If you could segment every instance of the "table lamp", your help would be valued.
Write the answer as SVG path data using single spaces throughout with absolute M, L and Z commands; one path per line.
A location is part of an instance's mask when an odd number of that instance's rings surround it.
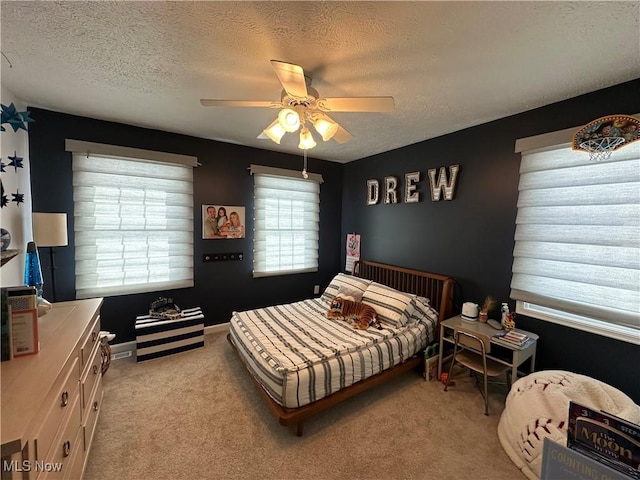
M 51 274 L 52 296 L 53 302 L 57 301 L 56 294 L 56 289 L 55 272 L 56 268 L 55 261 L 55 247 L 64 246 L 68 246 L 67 227 L 67 217 L 66 213 L 33 213 L 33 232 L 34 240 L 38 247 L 48 247 L 50 250 L 50 264 Z

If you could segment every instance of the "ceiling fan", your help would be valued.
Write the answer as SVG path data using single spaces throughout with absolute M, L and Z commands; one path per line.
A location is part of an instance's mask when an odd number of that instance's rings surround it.
M 299 149 L 305 150 L 315 147 L 316 143 L 307 125 L 309 122 L 325 142 L 332 139 L 341 144 L 350 140 L 354 137 L 330 117 L 326 112 L 386 112 L 394 110 L 394 98 L 389 96 L 323 98 L 311 85 L 311 78 L 305 75 L 302 66 L 271 59 L 271 64 L 283 88 L 280 101 L 264 101 L 201 99 L 200 103 L 204 106 L 227 107 L 262 107 L 280 109 L 277 117 L 257 138 L 270 139 L 279 144 L 285 133 L 300 131 Z

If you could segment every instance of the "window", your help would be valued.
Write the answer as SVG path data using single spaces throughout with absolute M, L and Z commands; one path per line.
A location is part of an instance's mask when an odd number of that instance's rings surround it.
M 76 298 L 86 298 L 168 290 L 193 286 L 193 167 L 198 161 L 193 157 L 67 140 L 67 150 L 73 152 L 73 185 L 76 275 Z
M 322 177 L 316 174 L 308 174 L 308 179 L 303 179 L 300 172 L 255 165 L 251 165 L 251 172 L 254 177 L 254 251 L 253 276 L 257 277 L 318 271 L 319 212 L 320 208 L 319 194 Z
M 517 211 L 511 297 L 518 300 L 517 308 L 520 313 L 633 343 L 640 344 L 640 141 L 615 150 L 607 161 L 592 162 L 586 152 L 575 151 L 568 145 L 525 150 L 522 154 Z

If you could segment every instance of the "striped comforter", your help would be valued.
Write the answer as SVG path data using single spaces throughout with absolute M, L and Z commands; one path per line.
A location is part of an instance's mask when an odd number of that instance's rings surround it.
M 341 389 L 405 361 L 435 339 L 437 320 L 436 314 L 432 312 L 414 319 L 404 327 L 396 328 L 357 330 L 344 321 L 327 319 L 326 314 L 330 304 L 319 298 L 294 303 L 274 306 L 253 310 L 233 313 L 230 325 L 232 339 L 254 376 L 277 403 L 288 408 L 296 408 L 318 400 Z

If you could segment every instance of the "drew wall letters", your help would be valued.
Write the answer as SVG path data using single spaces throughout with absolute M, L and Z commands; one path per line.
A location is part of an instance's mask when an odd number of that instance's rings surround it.
M 436 178 L 437 169 L 429 169 L 427 172 L 430 188 L 431 201 L 439 201 L 442 197 L 447 201 L 453 200 L 457 182 L 458 174 L 460 169 L 459 165 L 450 165 L 448 178 L 446 167 L 440 167 Z M 421 180 L 421 171 L 406 173 L 404 177 L 404 203 L 416 203 L 421 201 L 420 194 L 417 190 L 417 185 Z M 384 197 L 383 202 L 386 204 L 393 204 L 398 203 L 398 179 L 393 176 L 388 176 L 384 178 Z M 367 205 L 374 205 L 379 203 L 380 199 L 380 182 L 376 179 L 367 179 Z

